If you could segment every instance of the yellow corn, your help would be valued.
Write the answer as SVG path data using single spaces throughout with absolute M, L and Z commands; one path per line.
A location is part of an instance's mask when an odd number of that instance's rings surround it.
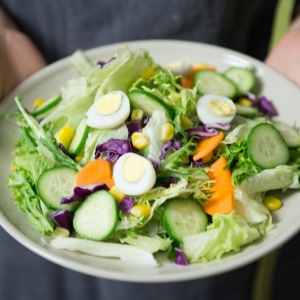
M 86 147 L 83 147 L 80 152 L 75 158 L 75 161 L 78 162 L 79 162 L 83 159 L 84 155 L 84 148 Z
M 68 231 L 66 228 L 58 227 L 56 227 L 54 231 L 53 231 L 51 235 L 53 238 L 62 237 L 69 237 L 70 235 L 69 229 Z
M 209 160 L 210 162 L 213 157 L 213 152 L 210 152 L 209 154 L 202 158 L 202 162 L 205 163 L 209 162 Z
M 161 137 L 159 138 L 163 141 L 167 141 L 171 140 L 174 136 L 175 130 L 174 126 L 170 123 L 166 123 L 162 125 Z
M 149 145 L 150 141 L 148 136 L 142 133 L 138 132 L 134 132 L 132 135 L 132 143 L 134 147 L 140 150 L 144 149 L 145 148 Z
M 73 138 L 75 133 L 74 129 L 70 126 L 63 126 L 58 133 L 57 138 L 57 142 L 63 144 L 64 147 L 67 148 L 68 148 L 69 145 Z
M 151 207 L 149 205 L 141 203 L 141 204 L 134 205 L 131 209 L 130 212 L 133 216 L 138 217 L 148 217 L 150 215 L 151 211 Z
M 144 79 L 145 80 L 146 80 L 153 76 L 154 74 L 154 69 L 150 67 L 146 69 L 140 73 L 140 77 Z
M 184 115 L 180 117 L 181 125 L 184 130 L 193 128 L 194 126 L 193 122 L 190 119 L 190 118 L 185 115 Z
M 142 120 L 144 115 L 144 112 L 140 109 L 133 109 L 131 115 L 131 121 L 135 121 Z
M 250 99 L 243 97 L 238 100 L 238 104 L 240 104 L 244 106 L 249 106 L 247 107 L 252 106 L 252 103 Z
M 281 199 L 280 201 L 279 199 L 275 197 L 270 195 L 270 196 L 265 197 L 264 202 L 265 205 L 269 211 L 273 211 L 279 209 L 282 205 Z
M 126 198 L 126 195 L 119 190 L 116 186 L 112 186 L 109 191 L 109 193 L 110 193 L 114 196 L 118 203 L 120 203 L 125 196 Z
M 189 164 L 190 163 L 190 159 L 189 156 L 185 156 L 182 158 L 182 162 L 185 164 Z
M 45 99 L 41 98 L 37 98 L 36 100 L 35 98 L 33 105 L 34 107 L 38 107 L 39 106 L 45 102 Z

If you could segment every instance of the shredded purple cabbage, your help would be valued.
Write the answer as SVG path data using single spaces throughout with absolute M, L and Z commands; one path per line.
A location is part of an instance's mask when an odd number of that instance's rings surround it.
M 126 214 L 130 214 L 131 208 L 132 208 L 134 204 L 134 200 L 135 201 L 133 197 L 124 197 L 120 203 L 119 205 L 119 209 Z
M 160 160 L 159 162 L 154 160 L 150 158 L 147 159 L 152 163 L 153 167 L 156 172 L 159 170 L 160 166 Z
M 244 97 L 245 97 L 251 101 L 253 106 L 256 102 L 256 95 L 250 92 L 246 92 L 245 94 L 244 92 Z
M 184 253 L 184 251 L 178 248 L 175 248 L 176 256 L 175 260 L 175 264 L 186 266 L 188 265 L 188 262 Z
M 52 212 L 50 215 L 51 219 L 55 222 L 57 226 L 64 228 L 68 230 L 71 232 L 73 228 L 72 221 L 73 223 L 73 216 L 71 212 L 67 210 L 59 210 Z
M 261 112 L 265 115 L 269 116 L 270 117 L 278 115 L 278 113 L 277 111 L 271 102 L 265 96 L 261 96 L 257 101 L 254 106 Z
M 95 152 L 95 159 L 99 158 L 100 157 L 102 152 L 105 152 L 103 156 L 102 155 L 102 159 L 115 163 L 120 156 L 127 153 L 132 152 L 133 152 L 132 149 L 131 144 L 129 140 L 117 139 L 110 139 L 105 143 L 98 145 L 97 146 Z
M 230 123 L 214 123 L 208 126 L 211 127 L 220 129 L 225 130 L 229 130 L 231 126 Z
M 165 182 L 162 186 L 166 188 L 169 188 L 172 184 L 176 184 L 177 182 L 177 178 L 171 178 L 169 181 Z
M 176 139 L 173 139 L 164 143 L 161 150 L 162 150 L 160 157 L 159 158 L 161 162 L 167 155 L 170 151 L 175 152 L 181 148 L 182 146 L 182 144 L 180 140 Z
M 129 133 L 129 137 L 131 137 L 134 132 L 141 132 L 142 123 L 139 119 L 138 121 L 132 121 L 126 122 L 126 125 Z
M 192 159 L 192 167 L 196 168 L 204 166 L 203 165 L 202 159 L 198 159 L 200 160 L 194 161 Z
M 149 115 L 145 116 L 142 120 L 142 126 L 143 126 L 147 125 L 151 117 L 151 115 Z
M 265 115 L 266 115 L 270 117 L 279 115 L 276 109 L 270 100 L 268 100 L 265 96 L 261 96 L 257 99 L 256 95 L 252 93 L 248 92 L 243 95 L 251 101 L 253 107 L 256 107 L 259 111 Z
M 187 130 L 189 137 L 194 136 L 198 136 L 201 138 L 206 138 L 214 136 L 218 134 L 218 131 L 214 128 L 211 126 L 203 125 L 197 128 L 195 128 L 189 129 Z
M 108 63 L 114 60 L 115 59 L 117 58 L 115 57 L 111 57 L 108 61 L 104 62 L 106 61 L 98 61 L 97 64 L 98 65 L 100 66 L 100 70 L 101 69 Z
M 62 143 L 60 143 L 59 142 L 58 147 L 65 155 L 69 155 L 68 151 L 66 149 Z
M 73 191 L 73 195 L 69 197 L 66 197 L 62 198 L 60 204 L 69 204 L 73 202 L 82 201 L 95 192 L 101 190 L 109 190 L 108 186 L 104 183 L 100 183 L 102 184 L 93 184 L 86 186 L 76 186 Z

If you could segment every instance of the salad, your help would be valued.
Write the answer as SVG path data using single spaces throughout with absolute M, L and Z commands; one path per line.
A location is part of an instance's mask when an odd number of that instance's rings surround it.
M 46 100 L 37 98 L 34 102 L 34 108 L 30 113 L 23 105 L 20 97 L 14 98 L 18 107 L 17 117 L 20 139 L 16 142 L 11 173 L 8 178 L 8 185 L 11 189 L 13 198 L 20 210 L 24 211 L 33 227 L 43 235 L 48 236 L 50 245 L 58 249 L 66 249 L 104 257 L 116 257 L 128 262 L 148 266 L 158 266 L 153 254 L 163 250 L 170 260 L 182 265 L 209 261 L 220 258 L 227 253 L 241 251 L 242 247 L 262 237 L 273 227 L 272 210 L 280 209 L 282 202 L 271 194 L 273 190 L 299 189 L 300 143 L 300 133 L 297 128 L 273 119 L 278 114 L 270 99 L 254 93 L 256 83 L 255 70 L 233 66 L 222 73 L 214 67 L 199 63 L 192 66 L 183 62 L 175 62 L 165 66 L 158 65 L 146 50 L 133 51 L 123 46 L 110 60 L 92 64 L 81 51 L 75 52 L 70 59 L 79 75 L 65 83 L 58 94 Z

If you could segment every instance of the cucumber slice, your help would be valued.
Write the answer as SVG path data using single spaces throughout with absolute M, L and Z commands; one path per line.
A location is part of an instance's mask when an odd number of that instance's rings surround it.
M 37 193 L 43 202 L 49 207 L 53 209 L 63 209 L 71 211 L 75 210 L 79 203 L 74 202 L 70 204 L 60 204 L 61 198 L 70 196 L 73 194 L 73 190 L 75 186 L 77 173 L 75 170 L 68 167 L 54 167 L 43 172 L 39 177 L 37 181 L 36 186 Z
M 91 194 L 79 207 L 76 211 L 74 216 L 73 223 L 74 229 L 78 236 L 88 239 L 93 240 L 100 241 L 106 239 L 115 229 L 118 223 L 118 207 L 116 199 L 108 191 L 102 190 Z
M 173 109 L 168 106 L 164 101 L 155 95 L 141 89 L 137 89 L 130 91 L 128 94 L 129 100 L 130 98 L 131 109 L 135 109 L 137 108 L 143 110 L 144 114 L 146 115 L 151 114 L 156 110 L 163 110 L 168 118 L 172 120 L 174 116 L 174 112 Z
M 85 144 L 86 140 L 88 136 L 89 130 L 90 129 L 86 122 L 87 117 L 85 115 L 79 122 L 75 130 L 75 134 L 68 149 L 69 154 L 74 157 L 76 157 L 81 151 Z
M 180 244 L 184 237 L 199 233 L 205 231 L 208 223 L 208 218 L 201 205 L 197 202 L 195 200 L 182 198 L 176 198 L 167 201 L 165 205 L 162 217 L 162 221 L 165 228 L 168 234 L 176 243 Z
M 231 67 L 223 74 L 228 78 L 233 82 L 234 82 L 237 87 L 238 92 L 238 96 L 242 96 L 245 92 L 251 92 L 254 88 L 256 80 L 255 77 L 254 73 L 250 70 L 245 68 L 235 67 Z
M 56 107 L 61 101 L 62 99 L 61 95 L 55 95 L 36 108 L 32 113 L 32 116 L 36 117 L 40 117 L 50 113 L 50 111 Z
M 195 73 L 194 78 L 194 85 L 196 85 L 198 81 L 200 81 L 197 87 L 199 93 L 203 95 L 208 94 L 216 94 L 228 97 L 228 98 L 233 99 L 236 97 L 237 93 L 237 88 L 235 84 L 229 79 L 225 76 L 215 71 L 211 70 L 200 70 Z
M 277 121 L 272 124 L 275 126 L 275 127 L 280 133 L 286 142 L 288 146 L 292 148 L 296 148 L 300 147 L 300 131 L 294 127 L 292 127 L 284 123 Z
M 283 165 L 287 163 L 290 156 L 288 147 L 285 141 L 277 129 L 272 125 L 268 123 L 261 123 L 252 128 L 252 129 L 247 140 L 247 152 L 249 157 L 255 164 L 264 169 L 270 169 L 275 167 L 279 165 Z
M 254 118 L 259 116 L 259 111 L 256 107 L 250 106 L 241 105 L 236 103 L 235 102 L 236 110 L 236 114 L 249 118 Z

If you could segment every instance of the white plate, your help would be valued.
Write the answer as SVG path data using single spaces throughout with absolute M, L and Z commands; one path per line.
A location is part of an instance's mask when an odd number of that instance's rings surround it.
M 159 267 L 150 269 L 140 268 L 123 264 L 118 260 L 99 258 L 77 253 L 56 250 L 49 247 L 43 241 L 42 236 L 31 227 L 25 215 L 17 209 L 6 186 L 6 178 L 10 171 L 10 164 L 12 157 L 13 144 L 17 139 L 17 129 L 14 120 L 0 120 L 0 142 L 1 148 L 0 163 L 1 167 L 0 182 L 1 197 L 0 208 L 0 225 L 13 237 L 22 244 L 37 254 L 53 262 L 76 271 L 104 278 L 136 282 L 163 282 L 187 280 L 206 277 L 235 269 L 258 259 L 272 250 L 279 247 L 298 232 L 300 225 L 300 214 L 299 210 L 300 194 L 290 193 L 284 196 L 284 205 L 280 210 L 274 213 L 275 228 L 264 237 L 252 245 L 245 247 L 241 252 L 229 255 L 222 259 L 207 263 L 193 264 L 186 267 L 176 265 L 168 261 L 164 255 L 158 255 Z M 126 43 L 132 50 L 143 48 L 148 50 L 156 62 L 164 65 L 173 61 L 183 60 L 189 63 L 203 62 L 216 66 L 220 72 L 233 65 L 243 66 L 254 65 L 259 82 L 258 93 L 265 95 L 274 101 L 280 113 L 280 119 L 292 124 L 296 123 L 299 118 L 299 109 L 300 89 L 284 77 L 262 63 L 252 58 L 227 49 L 198 43 L 178 41 L 155 40 L 149 41 L 130 42 Z M 0 105 L 0 114 L 7 112 L 12 112 L 16 109 L 12 97 L 17 94 L 21 96 L 26 106 L 30 109 L 33 99 L 40 97 L 49 97 L 58 91 L 60 86 L 68 79 L 77 76 L 68 59 L 64 59 L 47 67 L 34 75 L 17 87 Z M 93 61 L 109 59 L 123 43 L 90 50 L 85 53 Z

